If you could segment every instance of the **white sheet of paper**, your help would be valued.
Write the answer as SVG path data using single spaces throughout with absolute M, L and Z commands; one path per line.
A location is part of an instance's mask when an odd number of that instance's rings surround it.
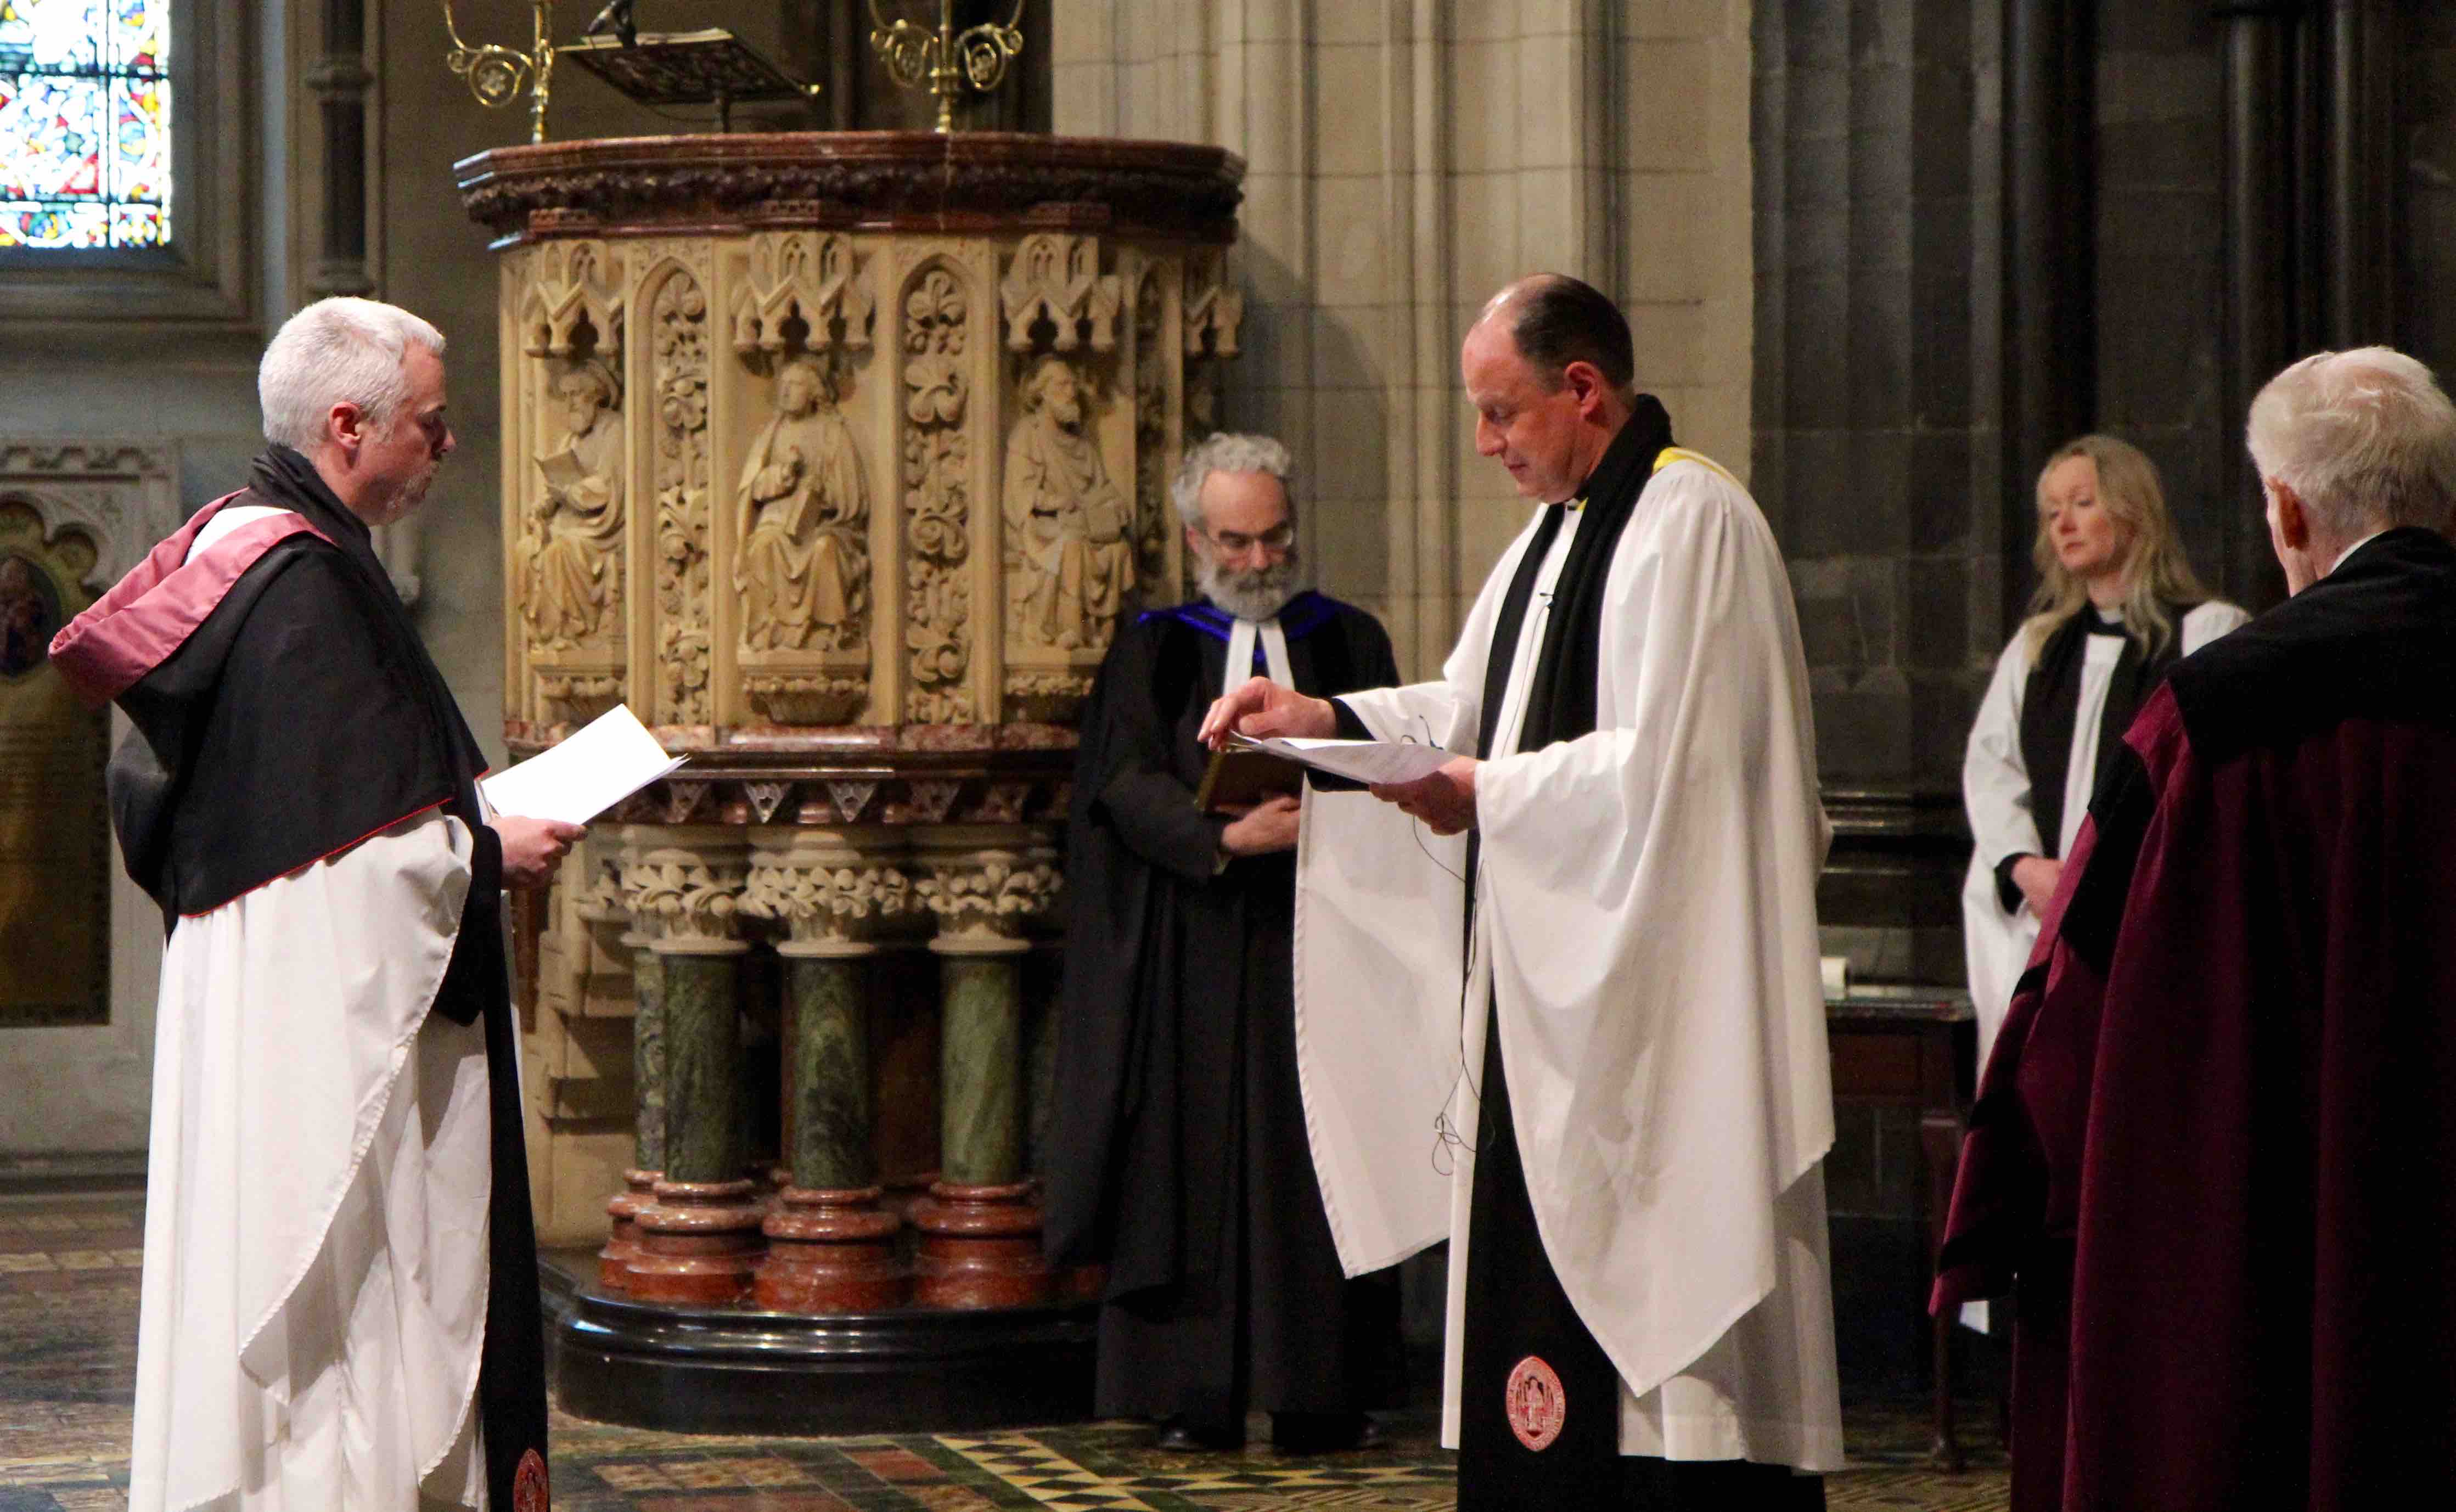
M 687 758 L 670 757 L 625 705 L 618 705 L 545 751 L 482 781 L 480 787 L 495 812 L 585 824 L 625 797 L 679 768 Z
M 1451 754 L 1438 746 L 1402 742 L 1277 738 L 1258 741 L 1236 735 L 1236 744 L 1261 750 L 1333 775 L 1369 784 L 1395 784 L 1414 781 L 1430 774 L 1451 760 Z

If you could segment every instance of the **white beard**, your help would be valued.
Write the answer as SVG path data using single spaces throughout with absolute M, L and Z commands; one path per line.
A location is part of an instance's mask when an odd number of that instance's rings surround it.
M 1302 587 L 1299 559 L 1293 551 L 1275 565 L 1240 572 L 1224 569 L 1211 557 L 1197 557 L 1197 584 L 1201 594 L 1237 618 L 1259 622 L 1274 617 Z

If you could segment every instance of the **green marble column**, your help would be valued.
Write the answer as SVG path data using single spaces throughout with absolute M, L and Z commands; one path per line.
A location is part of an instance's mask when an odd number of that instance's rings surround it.
M 662 961 L 663 1038 L 665 1061 L 665 1176 L 668 1182 L 713 1183 L 733 1181 L 742 1175 L 745 1162 L 736 955 L 667 953 Z
M 796 1115 L 791 1164 L 794 1188 L 835 1191 L 869 1188 L 876 1180 L 870 1135 L 870 1076 L 864 1012 L 867 961 L 858 957 L 800 957 L 787 961 L 788 999 L 795 1016 L 796 1035 L 791 1077 Z
M 1015 955 L 949 955 L 942 958 L 941 1134 L 942 1180 L 958 1186 L 1000 1186 L 1023 1179 L 1021 960 Z
M 633 1025 L 633 1047 L 636 1094 L 635 1166 L 644 1172 L 662 1172 L 665 1157 L 666 1083 L 667 1070 L 664 1032 L 664 959 L 645 948 L 637 950 L 634 961 L 635 1013 Z

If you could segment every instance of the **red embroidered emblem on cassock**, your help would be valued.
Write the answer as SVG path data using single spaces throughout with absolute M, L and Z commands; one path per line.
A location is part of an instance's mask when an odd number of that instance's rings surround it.
M 1539 1452 L 1549 1447 L 1559 1437 L 1566 1416 L 1566 1395 L 1558 1374 L 1540 1358 L 1530 1355 L 1516 1364 L 1504 1387 L 1507 1418 L 1513 1432 L 1526 1449 Z
M 540 1453 L 532 1447 L 523 1456 L 517 1469 L 514 1485 L 514 1512 L 550 1512 L 550 1499 L 547 1468 Z

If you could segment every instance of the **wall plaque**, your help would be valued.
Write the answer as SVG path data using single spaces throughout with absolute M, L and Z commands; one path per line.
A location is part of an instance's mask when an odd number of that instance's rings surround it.
M 73 528 L 48 535 L 41 516 L 24 502 L 0 501 L 0 1027 L 107 1023 L 109 1014 L 110 841 L 102 778 L 108 740 L 107 715 L 78 700 L 48 661 L 51 636 L 89 603 L 85 587 L 98 558 L 92 541 Z

